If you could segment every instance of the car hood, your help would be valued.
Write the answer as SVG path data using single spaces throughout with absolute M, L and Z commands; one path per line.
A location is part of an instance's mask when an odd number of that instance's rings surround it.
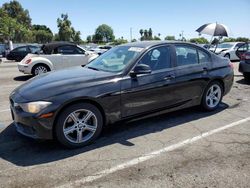
M 32 101 L 45 99 L 50 97 L 71 91 L 73 91 L 88 87 L 95 86 L 101 84 L 105 82 L 105 80 L 109 80 L 117 76 L 117 74 L 113 73 L 106 72 L 93 70 L 87 68 L 81 67 L 73 67 L 73 68 L 52 72 L 39 76 L 33 78 L 25 83 L 14 90 L 14 93 L 18 93 L 21 96 L 28 101 Z

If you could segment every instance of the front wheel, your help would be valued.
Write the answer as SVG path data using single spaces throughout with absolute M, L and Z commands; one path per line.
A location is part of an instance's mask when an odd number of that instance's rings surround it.
M 223 88 L 220 82 L 214 81 L 209 84 L 205 90 L 202 98 L 202 102 L 201 105 L 203 108 L 204 109 L 208 111 L 212 111 L 217 109 L 222 99 L 223 95 Z
M 75 148 L 84 146 L 90 143 L 96 139 L 100 134 L 102 130 L 103 124 L 103 118 L 101 113 L 98 108 L 91 104 L 85 103 L 78 103 L 80 104 L 75 104 L 65 109 L 59 116 L 55 129 L 56 136 L 59 142 L 65 146 L 71 148 Z

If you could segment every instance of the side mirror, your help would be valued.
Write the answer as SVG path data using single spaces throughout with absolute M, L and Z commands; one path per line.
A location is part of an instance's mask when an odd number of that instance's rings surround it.
M 85 50 L 85 55 L 88 56 L 90 54 L 86 51 Z
M 144 64 L 138 64 L 134 69 L 134 70 L 130 72 L 130 76 L 132 77 L 136 77 L 137 75 L 144 74 L 150 74 L 152 71 L 150 67 L 148 65 Z

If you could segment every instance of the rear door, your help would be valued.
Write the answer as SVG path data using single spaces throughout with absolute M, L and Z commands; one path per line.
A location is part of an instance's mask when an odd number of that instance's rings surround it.
M 178 101 L 179 102 L 184 104 L 185 103 L 197 100 L 201 97 L 204 89 L 207 84 L 207 81 L 209 77 L 209 70 L 211 67 L 211 58 L 209 54 L 200 48 L 196 47 L 192 45 L 182 44 L 175 44 L 175 53 L 176 57 L 175 66 L 176 85 L 175 90 L 175 94 Z
M 169 46 L 162 46 L 149 50 L 138 62 L 138 64 L 145 64 L 151 67 L 152 71 L 150 74 L 139 75 L 135 78 L 131 78 L 129 75 L 125 76 L 121 82 L 121 97 L 122 113 L 122 117 L 127 117 L 147 112 L 161 109 L 167 107 L 172 106 L 175 102 L 175 95 L 173 94 L 175 81 L 174 76 L 174 69 L 172 63 L 172 55 L 173 49 Z

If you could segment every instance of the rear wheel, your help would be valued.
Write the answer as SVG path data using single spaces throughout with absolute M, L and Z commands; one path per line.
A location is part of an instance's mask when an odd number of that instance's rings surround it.
M 100 134 L 102 130 L 103 124 L 103 120 L 102 115 L 98 108 L 91 104 L 85 103 L 80 103 L 82 104 L 77 104 L 70 106 L 63 111 L 59 116 L 55 129 L 56 136 L 59 142 L 65 146 L 71 148 L 75 148 L 84 146 L 94 141 Z
M 244 72 L 243 75 L 245 79 L 245 80 L 250 81 L 250 72 Z
M 37 66 L 33 67 L 32 74 L 35 76 L 43 74 L 48 72 L 49 71 L 51 70 L 47 67 L 49 66 L 43 65 L 35 65 Z
M 217 109 L 222 99 L 223 95 L 223 88 L 220 82 L 216 81 L 214 81 L 209 84 L 205 90 L 202 98 L 202 102 L 201 105 L 203 108 L 204 109 L 208 111 L 212 111 Z

